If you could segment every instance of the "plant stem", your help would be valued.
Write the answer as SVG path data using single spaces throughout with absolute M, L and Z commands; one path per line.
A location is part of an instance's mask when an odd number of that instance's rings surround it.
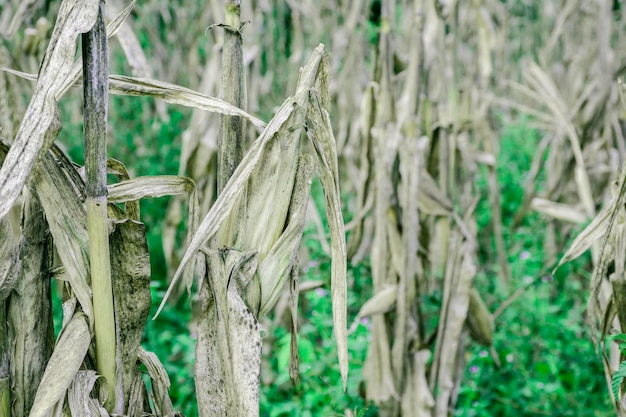
M 227 0 L 225 4 L 225 27 L 224 44 L 222 60 L 222 99 L 245 110 L 247 106 L 242 50 L 242 38 L 240 30 L 240 0 Z M 218 144 L 218 192 L 221 192 L 243 158 L 245 149 L 245 119 L 241 117 L 223 115 L 221 119 L 221 126 Z
M 243 63 L 241 26 L 240 17 L 240 0 L 226 0 L 225 9 L 224 42 L 222 60 L 222 98 L 227 102 L 245 110 L 247 106 L 247 101 Z M 246 120 L 242 117 L 236 116 L 222 115 L 220 129 L 218 137 L 218 160 L 217 193 L 221 193 L 242 160 L 246 149 L 245 132 Z M 245 186 L 239 206 L 235 209 L 236 215 L 232 215 L 217 235 L 215 243 L 219 246 L 234 246 L 238 236 L 245 236 L 244 222 L 238 220 L 244 219 L 247 195 L 247 186 Z
M 108 97 L 108 52 L 106 30 L 104 20 L 104 3 L 100 2 L 98 17 L 94 26 L 88 33 L 82 35 L 84 103 L 84 126 L 86 189 L 86 199 L 90 260 L 90 269 L 92 284 L 95 328 L 97 372 L 106 378 L 108 386 L 108 395 L 106 407 L 109 412 L 123 413 L 123 405 L 118 404 L 119 400 L 123 401 L 123 395 L 120 399 L 116 394 L 117 379 L 116 374 L 116 335 L 111 278 L 111 271 L 107 219 L 106 132 Z

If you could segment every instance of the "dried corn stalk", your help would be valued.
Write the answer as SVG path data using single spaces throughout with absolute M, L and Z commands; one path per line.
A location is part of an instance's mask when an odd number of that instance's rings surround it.
M 301 73 L 295 97 L 286 101 L 242 160 L 195 234 L 163 301 L 161 307 L 194 254 L 215 236 L 232 241 L 233 249 L 204 249 L 207 257 L 207 274 L 202 283 L 203 314 L 200 321 L 196 371 L 198 397 L 203 405 L 200 415 L 258 415 L 258 375 L 260 364 L 261 342 L 258 320 L 276 305 L 281 291 L 296 265 L 295 258 L 304 226 L 304 218 L 314 160 L 308 156 L 299 158 L 300 137 L 305 127 L 316 152 L 318 167 L 327 202 L 327 210 L 332 239 L 332 268 L 331 279 L 333 308 L 341 371 L 344 384 L 347 373 L 345 251 L 341 213 L 338 196 L 338 177 L 335 145 L 327 111 L 327 64 L 324 49 L 320 44 Z
M 474 18 L 489 20 L 480 1 L 470 4 L 452 2 L 439 14 L 431 2 L 414 1 L 404 16 L 403 27 L 394 27 L 395 2 L 383 2 L 374 80 L 363 93 L 360 165 L 363 169 L 359 183 L 356 213 L 366 212 L 374 205 L 373 218 L 361 214 L 354 222 L 355 233 L 350 236 L 350 254 L 357 259 L 370 239 L 374 296 L 365 303 L 358 316 L 372 315 L 372 338 L 364 368 L 367 398 L 378 404 L 381 416 L 447 416 L 454 407 L 464 364 L 463 359 L 468 326 L 472 336 L 480 343 L 491 344 L 493 339 L 493 318 L 472 285 L 476 269 L 475 190 L 470 177 L 474 174 L 478 163 L 485 160 L 494 162 L 491 153 L 480 159 L 475 149 L 488 139 L 478 134 L 487 132 L 486 111 L 489 101 L 484 91 L 476 89 L 461 93 L 457 89 L 457 80 L 463 76 L 488 78 L 491 61 L 482 63 L 480 67 L 463 66 L 469 74 L 456 74 L 456 46 L 488 35 L 469 31 Z M 422 297 L 439 289 L 443 296 L 437 327 L 422 315 Z M 405 77 L 394 76 L 398 51 L 410 51 Z M 367 236 L 368 222 L 373 222 L 373 236 Z M 487 52 L 491 47 L 487 38 L 482 46 Z M 430 348 L 434 351 L 432 363 L 428 364 Z M 451 29 L 447 36 L 442 18 Z M 473 99 L 480 104 L 472 111 Z M 364 197 L 373 194 L 372 203 Z
M 588 320 L 594 342 L 602 347 L 604 371 L 609 382 L 620 365 L 620 358 L 615 343 L 609 346 L 612 355 L 607 356 L 606 336 L 615 329 L 621 333 L 626 325 L 626 312 L 623 301 L 626 300 L 626 284 L 624 272 L 626 243 L 626 230 L 624 226 L 626 219 L 624 204 L 626 197 L 626 177 L 623 170 L 618 183 L 614 198 L 601 213 L 597 215 L 593 222 L 579 234 L 558 264 L 557 268 L 564 263 L 579 256 L 587 250 L 595 243 L 600 243 L 599 252 L 595 260 L 587 309 L 589 313 Z M 620 416 L 626 415 L 626 411 L 621 398 L 614 398 L 614 404 L 616 412 Z M 614 272 L 608 273 L 610 263 L 614 263 Z
M 138 222 L 139 210 L 135 201 L 143 198 L 185 193 L 190 195 L 190 228 L 195 226 L 196 211 L 195 186 L 189 179 L 164 177 L 129 179 L 124 165 L 110 160 L 107 167 L 123 181 L 108 188 L 109 199 L 100 204 L 109 218 L 102 230 L 110 252 L 112 291 L 115 297 L 114 350 L 108 353 L 114 361 L 114 378 L 101 379 L 101 392 L 91 392 L 97 378 L 93 371 L 77 371 L 82 367 L 91 369 L 100 362 L 88 349 L 93 337 L 94 312 L 89 271 L 96 255 L 88 256 L 93 237 L 89 237 L 84 204 L 85 197 L 100 198 L 100 194 L 92 194 L 72 163 L 53 143 L 59 127 L 56 101 L 79 79 L 81 63 L 74 63 L 73 54 L 77 34 L 93 25 L 99 2 L 78 2 L 67 0 L 61 7 L 50 48 L 42 65 L 34 96 L 13 144 L 1 143 L 0 161 L 5 172 L 14 163 L 16 151 L 22 153 L 17 162 L 15 175 L 3 175 L 2 203 L 10 209 L 14 193 L 22 192 L 20 181 L 24 180 L 28 190 L 24 192 L 22 242 L 18 247 L 14 229 L 6 217 L 1 220 L 0 239 L 3 243 L 2 257 L 9 256 L 2 265 L 0 287 L 3 301 L 0 358 L 0 406 L 3 414 L 18 416 L 40 416 L 52 414 L 84 415 L 88 412 L 108 417 L 110 410 L 131 415 L 175 415 L 167 393 L 169 383 L 157 358 L 139 349 L 150 302 L 149 257 L 143 225 Z M 215 110 L 220 109 L 251 117 L 234 106 L 165 84 L 131 81 L 133 94 L 157 94 L 171 100 Z M 54 350 L 50 310 L 50 271 L 65 280 L 63 329 Z M 153 390 L 146 390 L 139 374 L 138 359 L 148 367 Z M 109 25 L 115 30 L 130 12 L 128 8 Z M 52 243 L 58 254 L 63 267 L 52 265 Z M 105 164 L 102 158 L 97 167 L 104 172 Z M 126 203 L 124 212 L 114 202 Z M 106 87 L 97 97 L 106 97 Z M 116 401 L 111 401 L 111 392 L 115 392 Z M 24 135 L 31 138 L 24 143 Z M 148 404 L 146 395 L 153 400 Z

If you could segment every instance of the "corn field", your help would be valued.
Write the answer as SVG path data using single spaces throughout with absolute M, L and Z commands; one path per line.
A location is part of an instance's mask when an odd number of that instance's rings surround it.
M 280 400 L 264 395 L 266 387 L 283 380 L 301 394 L 311 355 L 301 353 L 313 345 L 332 354 L 336 376 L 327 386 L 358 397 L 362 408 L 334 409 L 342 416 L 425 417 L 503 415 L 497 403 L 478 413 L 467 371 L 476 348 L 503 375 L 515 354 L 497 341 L 516 331 L 518 307 L 538 284 L 573 304 L 570 324 L 590 345 L 606 409 L 565 404 L 557 411 L 532 405 L 522 410 L 505 388 L 499 395 L 511 415 L 626 416 L 626 205 L 625 134 L 626 8 L 621 1 L 591 0 L 465 0 L 242 1 L 0 0 L 0 417 L 95 416 L 196 416 L 324 415 L 302 401 L 289 411 L 280 411 Z M 148 349 L 146 331 L 162 324 L 165 317 L 187 317 L 179 326 L 194 340 L 189 379 L 168 373 L 170 355 Z M 512 174 L 501 166 L 506 134 L 503 125 L 521 117 L 540 139 L 513 150 L 512 159 L 531 149 L 515 212 L 505 210 Z M 530 218 L 541 219 L 541 274 L 524 278 L 514 262 L 515 236 L 525 233 Z M 317 312 L 309 306 L 312 291 L 324 291 L 330 330 L 313 341 L 301 334 Z M 579 292 L 567 293 L 553 281 L 561 274 L 567 282 L 581 281 Z M 367 334 L 361 360 L 351 350 L 357 333 Z M 318 280 L 302 279 L 313 264 L 319 269 Z M 192 393 L 182 401 L 179 384 Z M 540 335 L 523 334 L 541 344 Z M 281 374 L 269 368 L 278 360 Z

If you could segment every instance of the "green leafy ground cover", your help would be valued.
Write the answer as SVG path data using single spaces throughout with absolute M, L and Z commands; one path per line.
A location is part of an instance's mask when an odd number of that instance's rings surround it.
M 605 416 L 614 415 L 602 369 L 600 356 L 596 354 L 584 318 L 590 275 L 590 259 L 588 255 L 560 268 L 553 278 L 549 275 L 553 267 L 546 255 L 544 231 L 548 221 L 537 213 L 528 212 L 521 225 L 514 230 L 510 227 L 523 199 L 523 184 L 539 139 L 539 132 L 529 129 L 523 121 L 504 127 L 497 170 L 502 197 L 502 215 L 505 227 L 505 240 L 509 253 L 509 264 L 515 288 L 534 282 L 523 295 L 497 318 L 494 345 L 502 367 L 497 367 L 485 348 L 473 344 L 469 349 L 464 383 L 460 391 L 457 416 Z M 507 295 L 497 285 L 493 248 L 488 248 L 482 255 L 483 269 L 476 278 L 476 284 L 483 294 L 490 293 L 486 301 L 493 312 Z M 489 233 L 491 210 L 486 198 L 486 184 L 483 179 L 481 183 L 485 194 L 478 211 L 479 235 Z M 572 235 L 559 237 L 570 241 L 577 231 L 572 229 Z M 535 189 L 541 189 L 541 177 Z

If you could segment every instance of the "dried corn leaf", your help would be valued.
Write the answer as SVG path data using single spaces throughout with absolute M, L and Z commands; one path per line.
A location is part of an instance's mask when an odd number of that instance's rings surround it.
M 32 183 L 45 211 L 47 222 L 55 243 L 55 247 L 63 265 L 72 288 L 91 324 L 93 324 L 93 309 L 89 284 L 88 239 L 87 235 L 86 214 L 82 200 L 79 196 L 80 188 L 84 188 L 82 181 L 77 175 L 74 167 L 62 153 L 57 153 L 54 158 L 49 152 L 44 157 L 40 167 L 36 168 L 33 176 Z
M 117 349 L 118 354 L 121 358 L 121 371 L 125 397 L 124 401 L 125 405 L 124 410 L 129 404 L 129 397 L 133 383 L 138 373 L 136 363 L 151 303 L 150 280 L 150 259 L 145 232 L 145 226 L 141 223 L 129 220 L 114 223 L 114 231 L 109 235 L 113 292 L 115 303 L 115 315 L 116 329 L 118 334 Z
M 438 216 L 448 216 L 452 214 L 453 210 L 452 204 L 448 197 L 442 192 L 430 174 L 424 169 L 420 173 L 420 186 L 418 192 L 418 204 L 419 210 L 426 214 Z
M 296 175 L 299 150 L 299 141 L 304 121 L 304 108 L 297 98 L 294 111 L 286 122 L 276 134 L 274 140 L 269 143 L 248 183 L 248 193 L 246 197 L 246 207 L 241 219 L 237 220 L 237 211 L 231 217 L 229 234 L 233 236 L 236 242 L 235 247 L 258 249 L 260 261 L 264 259 L 282 233 L 285 227 Z
M 145 176 L 119 182 L 119 183 L 108 186 L 108 201 L 112 203 L 133 201 L 148 198 L 156 198 L 165 196 L 189 194 L 188 203 L 188 214 L 189 224 L 187 230 L 187 245 L 191 242 L 192 237 L 198 225 L 198 201 L 195 183 L 192 179 L 184 177 L 170 176 Z M 189 292 L 190 291 L 193 279 L 194 262 L 184 272 L 183 280 Z
M 21 267 L 21 263 L 18 242 L 14 236 L 11 223 L 8 218 L 0 219 L 0 302 L 4 302 L 17 283 Z
M 208 250 L 207 255 L 207 276 L 203 285 L 203 312 L 198 325 L 198 339 L 196 349 L 195 375 L 200 417 L 233 415 L 248 416 L 259 416 L 259 383 L 262 339 L 258 322 L 239 294 L 238 287 L 246 287 L 255 271 L 248 268 L 244 265 L 255 258 L 254 252 L 240 252 L 233 250 Z M 206 288 L 211 287 L 211 294 Z
M 38 387 L 34 403 L 28 417 L 47 417 L 57 402 L 62 400 L 75 377 L 84 359 L 91 341 L 88 323 L 83 314 L 76 314 L 60 334 L 58 342 L 46 367 L 42 380 Z
M 581 224 L 587 222 L 587 215 L 579 210 L 571 206 L 550 201 L 539 197 L 536 197 L 531 200 L 531 208 L 540 213 L 559 220 L 566 221 L 577 224 Z
M 60 119 L 59 110 L 55 98 L 62 88 L 71 70 L 76 49 L 77 36 L 91 29 L 95 22 L 98 11 L 99 2 L 94 0 L 67 0 L 62 3 L 46 54 L 40 68 L 40 76 L 32 98 L 12 146 L 0 170 L 0 218 L 4 217 L 15 202 L 36 163 L 52 144 L 60 129 Z
M 230 104 L 222 100 L 204 95 L 190 89 L 173 84 L 156 80 L 137 78 L 118 75 L 112 75 L 110 79 L 110 90 L 112 94 L 135 96 L 149 96 L 160 99 L 168 103 L 182 105 L 212 112 L 234 116 L 240 116 L 246 119 L 259 128 L 264 128 L 266 124 L 262 121 L 237 107 Z
M 318 172 L 323 187 L 326 205 L 327 219 L 331 236 L 331 287 L 333 311 L 334 331 L 337 342 L 340 369 L 344 390 L 346 389 L 348 366 L 347 331 L 347 254 L 339 188 L 339 178 L 336 142 L 333 134 L 329 116 L 322 102 L 328 98 L 311 93 L 310 98 L 310 108 L 306 118 L 309 126 L 307 133 L 313 144 L 318 158 Z
M 109 91 L 111 94 L 128 96 L 148 96 L 162 100 L 167 103 L 180 105 L 216 113 L 243 117 L 259 128 L 264 128 L 266 125 L 263 121 L 232 105 L 222 100 L 202 94 L 190 89 L 177 85 L 157 80 L 132 77 L 120 75 L 110 75 L 109 82 Z M 36 75 L 26 73 L 3 67 L 0 67 L 0 71 L 5 71 L 20 77 L 31 80 L 38 80 Z M 77 85 L 79 79 L 73 81 L 73 85 Z
M 174 410 L 168 392 L 171 384 L 168 376 L 162 364 L 154 353 L 145 351 L 141 346 L 139 349 L 138 359 L 147 369 L 148 374 L 152 382 L 151 400 L 155 409 L 153 413 L 157 416 L 179 416 Z
M 263 260 L 268 252 L 284 230 L 296 174 L 300 143 L 300 139 L 305 122 L 305 118 L 309 111 L 309 93 L 314 88 L 325 90 L 323 74 L 326 70 L 323 46 L 318 46 L 305 66 L 301 70 L 295 96 L 295 108 L 287 121 L 263 154 L 261 162 L 250 179 L 244 221 L 239 223 L 237 229 L 237 247 L 256 248 L 259 253 L 259 259 Z
M 374 122 L 374 113 L 375 103 L 374 99 L 375 91 L 375 85 L 371 83 L 366 87 L 362 97 L 359 115 L 359 132 L 360 142 L 355 145 L 355 149 L 360 149 L 359 162 L 360 175 L 357 181 L 355 216 L 352 219 L 357 221 L 356 225 L 349 237 L 347 250 L 349 258 L 354 261 L 354 256 L 359 252 L 359 248 L 368 240 L 364 235 L 365 223 L 365 215 L 370 211 L 374 201 L 373 194 L 370 189 L 375 179 L 374 169 L 374 159 L 371 129 Z M 368 205 L 368 197 L 370 202 Z
M 382 404 L 392 399 L 399 399 L 400 397 L 395 386 L 391 365 L 391 350 L 389 346 L 388 331 L 386 327 L 385 318 L 381 315 L 376 315 L 372 317 L 372 327 L 371 340 L 368 347 L 367 356 L 363 369 L 363 377 L 366 382 L 366 398 L 372 401 L 376 404 Z
M 432 408 L 436 405 L 426 379 L 426 366 L 430 358 L 431 354 L 429 350 L 421 350 L 413 354 L 413 360 L 409 369 L 407 381 L 404 392 L 402 396 L 401 407 L 403 417 L 432 417 Z
M 285 283 L 291 274 L 290 272 L 294 266 L 297 253 L 300 244 L 305 222 L 307 205 L 309 198 L 311 180 L 313 175 L 314 165 L 312 157 L 306 155 L 300 158 L 290 205 L 288 222 L 285 229 L 265 258 L 260 262 L 259 269 L 262 296 L 260 310 L 257 316 L 259 318 L 263 317 L 274 307 L 280 296 Z
M 130 175 L 127 170 L 124 164 L 120 161 L 111 158 L 107 160 L 107 174 L 111 174 L 116 176 L 119 181 L 123 181 L 130 180 Z M 125 202 L 124 207 L 124 217 L 133 220 L 140 221 L 140 205 L 138 200 Z M 108 215 L 110 218 L 115 216 Z
M 138 372 L 133 381 L 131 389 L 129 395 L 128 406 L 126 410 L 128 417 L 143 417 L 144 405 L 147 400 L 147 394 L 145 386 L 142 377 L 141 373 Z
M 597 345 L 597 335 L 598 325 L 597 321 L 603 316 L 598 306 L 598 297 L 600 293 L 601 285 L 606 276 L 609 263 L 613 258 L 615 237 L 613 229 L 621 215 L 623 216 L 624 209 L 623 209 L 626 198 L 626 169 L 622 171 L 618 185 L 618 191 L 613 202 L 610 207 L 610 215 L 602 241 L 600 248 L 599 256 L 593 271 L 590 288 L 590 294 L 587 305 L 587 311 L 593 314 L 588 314 L 588 319 L 591 329 L 591 337 Z
M 469 309 L 467 317 L 467 322 L 472 339 L 484 346 L 491 346 L 493 342 L 494 328 L 494 320 L 493 316 L 489 311 L 478 291 L 474 287 L 470 291 Z
M 587 215 L 591 216 L 595 215 L 595 207 L 584 159 L 578 134 L 569 116 L 567 107 L 554 82 L 546 72 L 534 62 L 531 62 L 523 73 L 526 80 L 536 92 L 538 100 L 547 106 L 552 113 L 557 124 L 560 127 L 565 131 L 570 142 L 576 164 L 575 173 L 575 179 L 579 196 Z
M 103 406 L 99 404 L 99 402 L 92 398 L 91 398 L 89 399 L 88 400 L 88 406 L 90 411 L 90 415 L 93 417 L 110 417 L 109 413 L 107 411 Z
M 615 206 L 614 202 L 605 207 L 601 212 L 596 215 L 590 224 L 581 232 L 577 236 L 554 269 L 553 273 L 563 264 L 580 256 L 602 237 L 606 237 L 609 224 Z
M 375 294 L 387 285 L 395 284 L 395 274 L 390 273 L 391 268 L 389 264 L 390 259 L 389 238 L 388 234 L 390 227 L 388 226 L 392 187 L 391 178 L 391 167 L 396 154 L 399 137 L 396 130 L 391 127 L 386 131 L 380 128 L 372 129 L 373 138 L 376 142 L 376 151 L 374 155 L 375 171 L 375 187 L 376 191 L 374 221 L 374 236 L 371 257 L 373 286 Z M 372 340 L 369 346 L 366 360 L 363 371 L 363 375 L 367 385 L 367 398 L 378 404 L 383 404 L 392 399 L 399 399 L 398 389 L 395 385 L 391 364 L 391 352 L 389 338 L 389 331 L 384 317 L 377 315 L 372 318 Z
M 20 245 L 20 257 L 23 266 L 17 284 L 8 300 L 7 311 L 8 341 L 10 348 L 10 361 L 12 392 L 12 415 L 16 417 L 27 416 L 31 408 L 46 365 L 51 355 L 54 342 L 54 332 L 52 322 L 52 307 L 49 269 L 52 262 L 52 248 L 48 239 L 44 214 L 38 199 L 28 194 L 23 210 L 22 239 Z
M 398 293 L 398 285 L 394 284 L 385 287 L 379 290 L 363 304 L 349 329 L 348 333 L 355 331 L 361 319 L 368 316 L 385 313 L 391 310 L 396 302 Z
M 133 75 L 142 78 L 150 78 L 153 73 L 138 39 L 133 30 L 129 22 L 124 21 L 117 32 L 116 37 L 123 51 L 127 61 L 130 66 Z M 117 6 L 116 2 L 107 2 L 107 19 L 111 13 L 116 13 Z M 136 0 L 133 0 L 129 6 L 124 10 L 132 9 L 136 3 Z M 111 29 L 109 24 L 107 27 L 107 36 L 111 38 Z
M 267 145 L 289 118 L 294 109 L 294 99 L 288 99 L 283 105 L 248 152 L 209 212 L 198 227 L 187 249 L 164 297 L 155 315 L 158 316 L 171 292 L 181 275 L 183 270 L 192 259 L 203 244 L 213 237 L 224 221 L 228 217 L 240 196 L 243 189 L 261 158 Z
M 476 271 L 468 243 L 459 243 L 457 234 L 456 239 L 452 240 L 451 251 L 454 256 L 449 256 L 446 268 L 446 275 L 444 287 L 444 297 L 437 338 L 437 348 L 435 360 L 433 365 L 435 378 L 431 378 L 431 384 L 436 382 L 438 389 L 436 397 L 435 415 L 439 417 L 447 417 L 455 378 L 457 353 L 462 329 L 467 318 L 469 307 L 470 287 Z
M 80 370 L 76 375 L 68 390 L 68 404 L 73 416 L 89 416 L 100 415 L 98 414 L 92 414 L 90 410 L 90 404 L 94 399 L 90 396 L 96 382 L 101 376 L 97 375 L 97 372 L 93 370 Z M 104 404 L 104 400 L 100 399 L 100 404 Z
M 195 183 L 191 178 L 172 176 L 143 176 L 119 182 L 108 186 L 108 201 L 114 203 L 131 201 L 149 198 L 153 198 L 190 193 L 190 203 L 193 203 L 196 189 Z

